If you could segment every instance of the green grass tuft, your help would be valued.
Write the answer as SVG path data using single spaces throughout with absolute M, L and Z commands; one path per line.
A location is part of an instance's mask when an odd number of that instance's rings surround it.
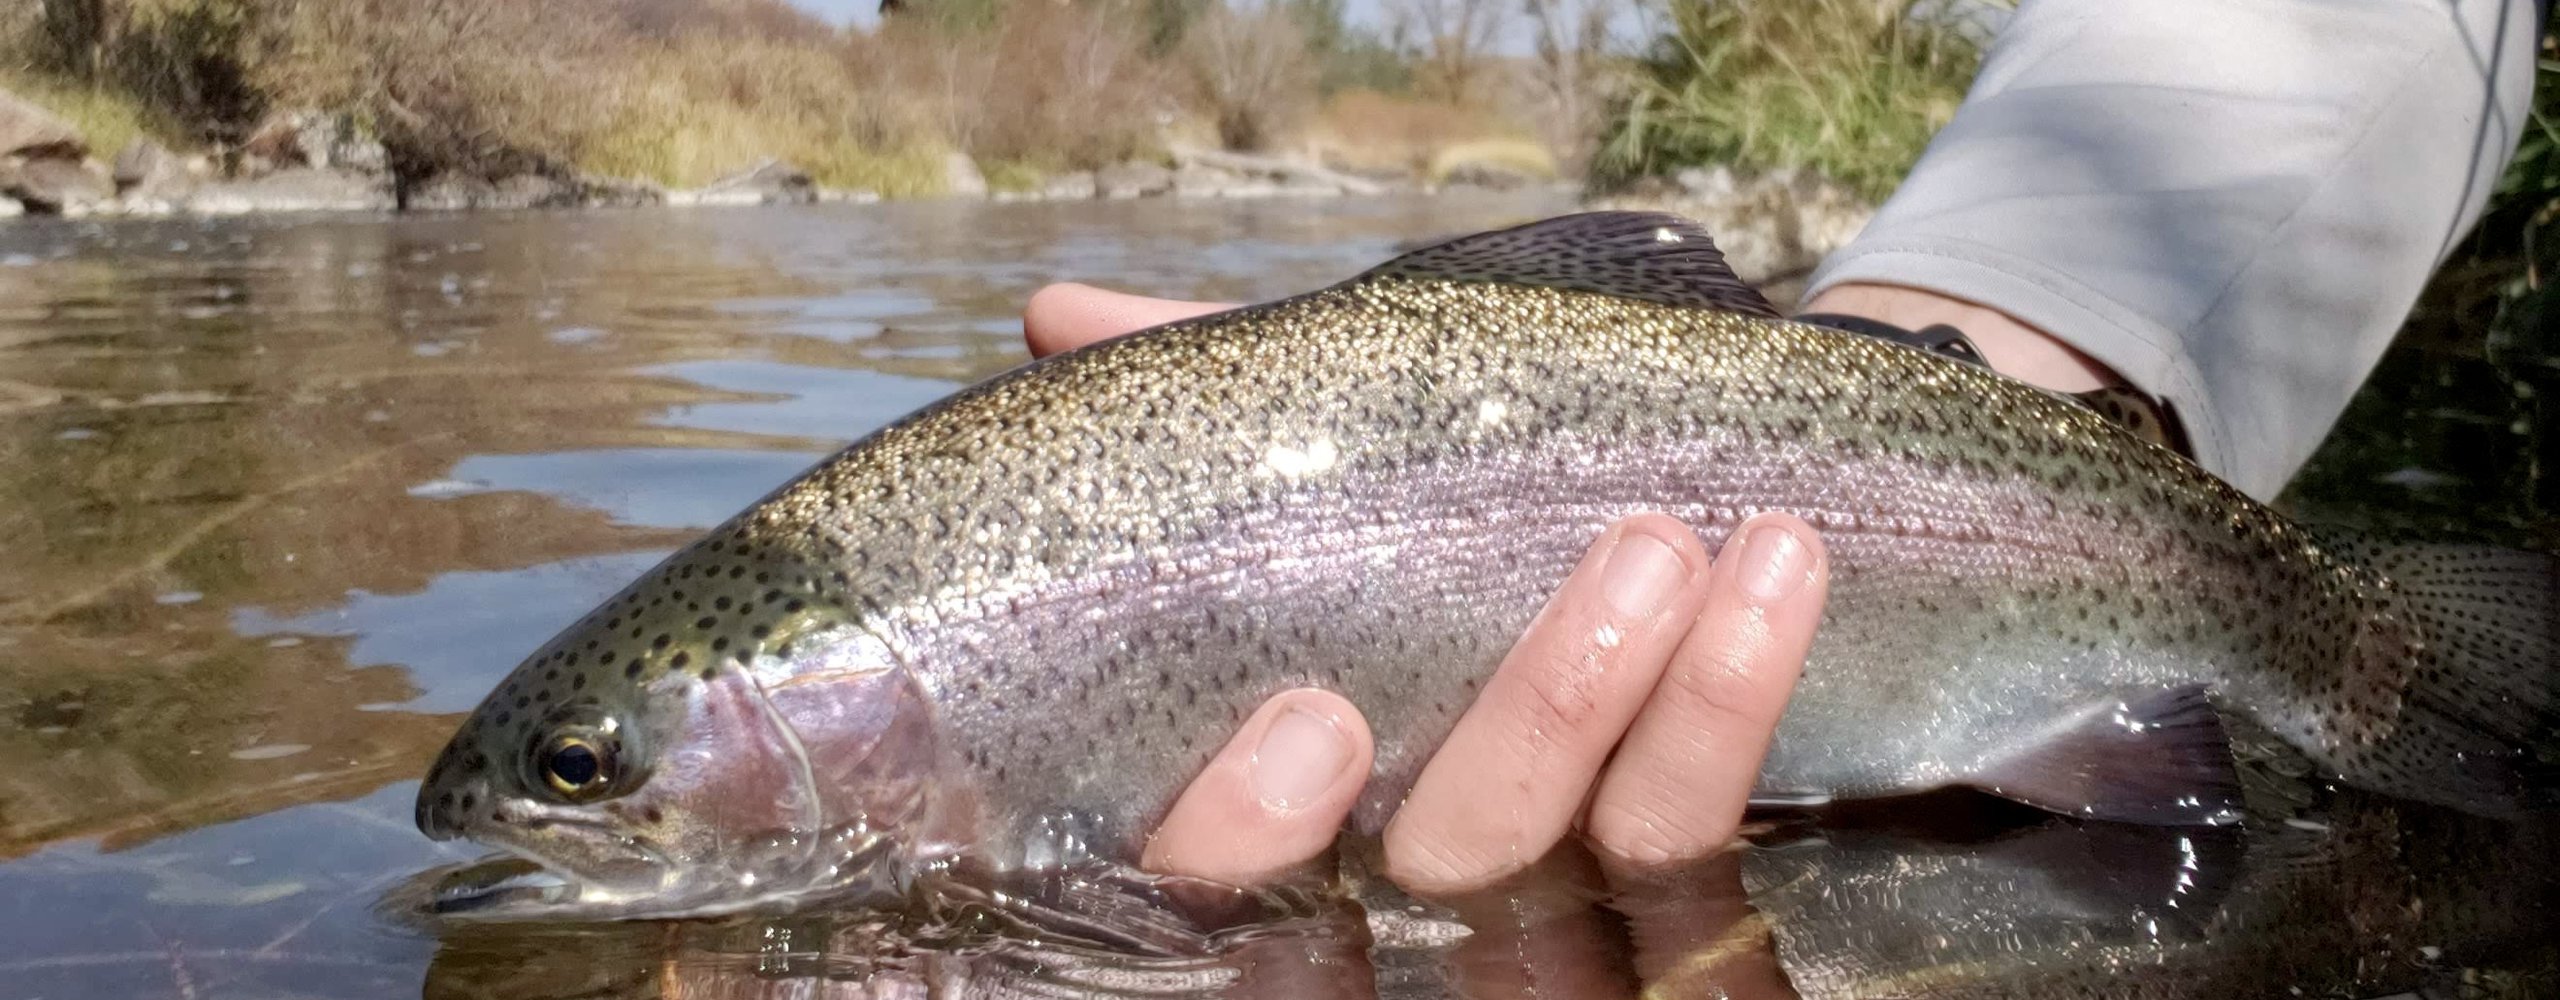
M 0 87 L 53 113 L 80 133 L 89 144 L 92 155 L 102 160 L 110 159 L 137 139 L 150 138 L 172 148 L 184 149 L 187 145 L 178 127 L 131 96 L 110 89 L 54 79 L 33 72 L 0 70 Z
M 982 171 L 990 191 L 1018 193 L 1039 191 L 1045 186 L 1049 173 L 1034 162 L 1015 159 L 1001 159 L 982 163 Z
M 1699 164 L 1728 164 L 1745 170 L 1806 167 L 1878 200 L 1894 189 L 1937 129 L 1951 117 L 1979 66 L 1980 43 L 1955 25 L 1915 15 L 1917 0 L 1672 0 L 1673 29 L 1640 64 L 1633 87 L 1605 132 L 1593 171 L 1602 186 Z

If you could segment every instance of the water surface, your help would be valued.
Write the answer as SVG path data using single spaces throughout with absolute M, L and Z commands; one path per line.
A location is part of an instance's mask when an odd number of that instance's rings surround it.
M 1117 955 L 1070 941 L 1025 942 L 984 913 L 916 927 L 855 918 L 432 935 L 374 911 L 386 888 L 471 849 L 427 842 L 409 824 L 414 783 L 465 710 L 540 642 L 673 548 L 850 439 L 1021 359 L 1018 307 L 1042 283 L 1069 278 L 1168 295 L 1247 301 L 1312 288 L 1385 259 L 1399 242 L 1523 221 L 1567 207 L 1543 195 L 1240 203 L 924 204 L 801 209 L 149 222 L 19 221 L 0 228 L 0 709 L 0 998 L 478 996 L 1368 995 L 1613 995 L 1651 984 L 1679 995 L 1785 995 L 1773 957 L 1793 946 L 1795 988 L 1835 996 L 1821 955 L 1859 954 L 1851 984 L 1933 981 L 2061 947 L 2095 964 L 2184 961 L 2232 981 L 2232 963 L 2160 932 L 2158 898 L 2052 888 L 2052 836 L 2021 852 L 1775 834 L 1768 849 L 1662 886 L 1599 885 L 1575 870 L 1460 922 L 1371 886 L 1368 909 L 1314 902 L 1281 919 L 1187 929 L 1157 955 Z M 2341 833 L 2290 853 L 2232 854 L 2232 876 L 2268 911 L 2336 932 L 2315 943 L 2338 961 L 2406 972 L 2456 941 L 2375 943 L 2332 894 L 2305 901 L 2290 858 L 2348 859 L 2410 902 L 2424 889 L 2476 907 L 2470 881 L 2413 886 L 2407 841 L 2430 820 L 2352 801 L 2322 804 L 2313 825 Z M 2399 492 L 2441 496 L 2466 474 L 2361 455 L 2323 465 L 2344 487 L 2312 501 L 2387 508 Z M 1941 858 L 1947 881 L 1899 883 L 1842 917 L 1828 894 L 1789 902 L 1786 886 L 1850 884 L 1865 866 L 1912 872 L 1915 858 Z M 2244 981 L 2347 991 L 2353 975 L 2324 966 Z M 2480 942 L 2548 897 L 2468 911 Z M 1902 942 L 1863 920 L 1898 911 L 1946 933 Z M 2113 871 L 2125 855 L 2069 840 L 2060 855 Z M 1745 895 L 1770 913 L 1796 913 L 1794 946 L 1743 905 Z M 1841 950 L 1816 933 L 1837 923 L 1859 947 Z

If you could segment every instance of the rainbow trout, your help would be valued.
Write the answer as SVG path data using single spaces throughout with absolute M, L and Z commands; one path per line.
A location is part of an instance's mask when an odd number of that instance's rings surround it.
M 2219 823 L 2235 816 L 2221 712 L 2243 713 L 2348 783 L 2483 812 L 2514 812 L 2544 791 L 2560 685 L 2553 559 L 2465 546 L 2391 547 L 2312 533 L 2076 403 L 1974 366 L 1880 340 L 1786 321 L 1727 270 L 1704 232 L 1668 215 L 1597 212 L 1443 242 L 1311 294 L 1167 325 L 1034 363 L 953 395 L 854 444 L 665 561 L 531 655 L 470 715 L 419 791 L 417 823 L 432 838 L 468 837 L 539 862 L 564 880 L 561 898 L 626 912 L 704 912 L 895 889 L 908 871 L 956 859 L 1000 869 L 1130 860 L 1170 800 L 1261 699 L 1295 685 L 1333 687 L 1363 708 L 1377 735 L 1376 769 L 1353 824 L 1376 831 L 1479 686 L 1585 548 L 1613 520 L 1642 510 L 1674 513 L 1713 545 L 1758 511 L 1792 511 L 1823 531 L 1834 569 L 1829 613 L 1760 779 L 1771 798 L 1865 797 L 1962 784 L 2067 814 L 2145 823 Z

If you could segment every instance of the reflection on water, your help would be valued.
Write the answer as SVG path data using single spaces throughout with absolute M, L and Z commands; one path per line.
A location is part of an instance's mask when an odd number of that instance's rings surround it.
M 1587 872 L 1467 913 L 1463 924 L 1371 885 L 1365 910 L 1321 904 L 1138 957 L 1053 932 L 1033 942 L 974 917 L 923 927 L 836 920 L 428 934 L 375 912 L 374 901 L 411 872 L 465 859 L 410 828 L 412 784 L 465 709 L 527 651 L 673 547 L 856 435 L 1019 360 L 1018 305 L 1040 284 L 1068 277 L 1194 298 L 1254 299 L 1310 288 L 1376 263 L 1405 240 L 1508 223 L 1562 209 L 1550 200 L 1509 198 L 1178 205 L 911 205 L 764 211 L 597 213 L 330 221 L 15 222 L 0 230 L 0 623 L 0 997 L 458 996 L 1382 995 L 1609 995 L 1648 981 L 1679 996 L 1772 995 L 1782 955 L 1808 994 L 1850 995 L 1816 976 L 1826 954 L 1856 954 L 1845 983 L 1940 983 L 1955 995 L 2048 943 L 2031 925 L 2095 940 L 2130 926 L 2103 894 L 2014 892 L 2028 882 L 1977 865 L 2041 865 L 2059 849 L 1960 852 L 1972 873 L 1904 884 L 1858 874 L 1923 856 L 1908 842 L 1789 838 L 1678 882 L 1593 889 Z M 2338 962 L 2412 954 L 2387 906 L 2477 881 L 2425 879 L 2413 847 L 2431 843 L 2397 816 L 2320 828 L 2353 841 L 2368 896 L 2298 895 L 2268 874 L 2232 896 L 2301 917 Z M 1826 905 L 1855 900 L 1860 912 L 2013 914 L 1950 943 L 1914 926 L 1839 924 L 1852 947 L 1829 943 Z M 1805 886 L 1856 882 L 1881 896 L 1804 895 Z M 2486 926 L 2451 930 L 2428 949 L 2493 938 Z M 2292 981 L 2348 989 L 2335 970 L 2304 970 Z M 2264 861 L 2270 873 L 2330 869 Z
M 460 927 L 445 933 L 429 971 L 427 995 L 459 997 L 1216 997 L 1234 1000 L 1322 997 L 1398 1000 L 1554 997 L 1581 1000 L 2070 997 L 2369 997 L 2446 989 L 2445 996 L 2541 998 L 2560 986 L 2560 962 L 2547 928 L 2560 906 L 2548 861 L 2560 830 L 2411 810 L 2368 795 L 2322 792 L 2308 805 L 2285 800 L 2251 833 L 2076 824 L 1982 799 L 1929 803 L 1937 821 L 1926 830 L 1884 823 L 1885 811 L 1761 829 L 1750 846 L 1684 870 L 1613 878 L 1586 855 L 1550 857 L 1531 878 L 1480 897 L 1423 906 L 1377 882 L 1356 882 L 1350 897 L 1295 898 L 1240 920 L 1236 909 L 1104 946 L 1067 928 L 1024 891 L 999 912 L 983 895 L 897 917 L 832 915 L 663 925 Z M 1156 898 L 1148 905 L 1197 916 L 1203 908 Z

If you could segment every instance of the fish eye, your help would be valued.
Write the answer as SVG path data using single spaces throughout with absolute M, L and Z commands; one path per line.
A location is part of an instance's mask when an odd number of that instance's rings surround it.
M 539 770 L 552 790 L 573 801 L 592 798 L 610 786 L 614 776 L 614 755 L 610 747 L 581 735 L 564 734 L 554 737 L 541 751 L 538 760 Z

